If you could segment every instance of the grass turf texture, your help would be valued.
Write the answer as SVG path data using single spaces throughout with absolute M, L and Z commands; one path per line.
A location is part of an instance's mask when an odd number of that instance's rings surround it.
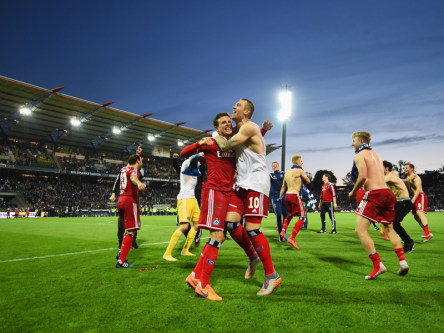
M 139 249 L 130 251 L 128 259 L 136 267 L 128 269 L 115 269 L 117 217 L 89 218 L 59 218 L 0 220 L 0 238 L 2 250 L 0 256 L 0 332 L 74 332 L 163 331 L 284 332 L 405 331 L 409 332 L 442 331 L 443 323 L 442 314 L 444 299 L 443 282 L 444 274 L 443 265 L 444 213 L 429 213 L 428 218 L 434 238 L 428 243 L 422 243 L 422 231 L 410 213 L 403 224 L 416 243 L 416 250 L 406 256 L 411 269 L 407 277 L 396 276 L 398 268 L 397 258 L 389 241 L 385 241 L 371 226 L 369 230 L 388 272 L 372 281 L 365 281 L 363 277 L 371 271 L 372 265 L 354 232 L 355 215 L 351 213 L 337 213 L 338 235 L 318 234 L 320 219 L 318 214 L 309 214 L 309 229 L 300 232 L 296 240 L 301 250 L 296 250 L 287 243 L 279 243 L 273 214 L 263 222 L 262 229 L 268 238 L 275 267 L 284 280 L 272 295 L 264 297 L 255 296 L 263 282 L 263 269 L 261 263 L 252 281 L 243 280 L 247 262 L 243 251 L 231 240 L 222 245 L 211 282 L 216 292 L 225 299 L 221 302 L 213 302 L 202 299 L 183 282 L 194 267 L 206 238 L 198 249 L 191 248 L 197 257 L 181 257 L 180 251 L 184 241 L 182 237 L 173 253 L 179 262 L 165 262 L 162 257 L 170 237 L 176 228 L 174 216 L 142 217 L 142 228 L 138 237 Z M 158 269 L 138 270 L 159 265 Z M 294 219 L 289 228 L 290 233 L 294 223 Z M 208 237 L 208 232 L 204 231 L 203 237 Z

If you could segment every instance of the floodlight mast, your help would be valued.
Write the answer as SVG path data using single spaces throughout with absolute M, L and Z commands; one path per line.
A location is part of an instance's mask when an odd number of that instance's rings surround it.
M 282 122 L 282 135 L 281 166 L 281 170 L 285 172 L 285 165 L 286 143 L 286 124 L 291 115 L 292 95 L 287 84 L 281 88 L 282 90 L 279 95 L 279 99 L 281 107 L 281 110 L 279 114 L 279 117 Z

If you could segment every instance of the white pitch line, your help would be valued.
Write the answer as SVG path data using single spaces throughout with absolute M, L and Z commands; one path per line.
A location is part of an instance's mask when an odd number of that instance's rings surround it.
M 0 263 L 6 263 L 24 261 L 49 258 L 65 256 L 74 255 L 78 255 L 82 254 L 100 252 L 112 250 L 116 251 L 118 249 L 114 248 L 108 248 L 106 249 L 90 250 L 78 252 L 59 254 L 43 256 L 35 257 L 21 258 L 6 260 L 0 261 Z M 142 247 L 156 245 L 168 244 L 170 242 L 166 241 L 168 242 L 163 242 L 147 244 L 142 244 L 138 246 Z
M 116 251 L 116 248 L 105 248 L 107 249 L 89 250 L 85 251 L 68 253 L 51 255 L 41 256 L 35 257 L 21 258 L 6 260 L 0 261 L 0 263 L 7 263 L 24 261 L 40 259 L 52 258 L 57 257 L 75 255 L 90 253 L 100 252 L 112 250 Z M 146 244 L 141 244 L 138 246 L 143 247 L 156 245 L 169 244 L 169 241 L 165 241 L 167 242 L 162 242 Z M 262 232 L 273 232 L 273 230 L 265 230 Z M 201 238 L 203 239 L 207 239 L 206 236 L 205 238 Z

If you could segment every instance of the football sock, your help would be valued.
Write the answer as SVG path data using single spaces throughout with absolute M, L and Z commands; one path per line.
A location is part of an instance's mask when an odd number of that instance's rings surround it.
M 215 240 L 210 238 L 210 239 L 207 244 L 209 245 L 207 248 L 202 264 L 202 272 L 200 276 L 200 281 L 203 288 L 204 288 L 209 284 L 211 275 L 217 260 L 218 252 L 220 247 L 220 243 Z
M 379 254 L 377 252 L 370 255 L 369 256 L 373 263 L 373 269 L 369 276 L 372 277 L 379 271 L 381 262 Z
M 403 261 L 404 260 L 405 262 L 405 258 L 404 249 L 402 248 L 397 248 L 393 250 L 396 252 L 396 253 L 398 257 L 399 261 Z
M 133 241 L 133 237 L 132 235 L 127 233 L 125 235 L 121 246 L 119 260 L 118 258 L 119 263 L 123 263 L 125 261 L 128 254 L 132 246 Z
M 295 238 L 304 223 L 304 221 L 300 219 L 299 219 L 294 226 L 292 232 L 291 237 L 294 238 Z
M 232 230 L 228 229 L 229 232 L 232 237 L 236 242 L 244 251 L 249 258 L 251 258 L 256 252 L 247 232 L 244 227 L 240 224 L 239 223 L 236 229 Z
M 255 249 L 263 264 L 266 276 L 273 274 L 275 271 L 272 260 L 270 250 L 269 244 L 267 239 L 260 229 L 256 229 L 254 230 L 248 230 L 248 234 Z
M 291 222 L 292 218 L 293 217 L 289 215 L 285 218 L 284 223 L 282 229 L 285 233 L 287 229 L 290 222 Z
M 428 235 L 430 233 L 429 229 L 428 224 L 423 227 L 424 233 L 424 235 Z
M 196 265 L 193 271 L 194 275 L 194 276 L 196 279 L 200 279 L 201 274 L 202 270 L 203 261 L 208 247 L 208 243 L 206 243 L 203 249 L 197 264 Z
M 192 244 L 193 243 L 197 232 L 195 232 L 197 231 L 193 228 L 192 227 L 188 233 L 186 241 L 184 245 L 183 250 L 186 252 L 188 252 Z
M 166 255 L 172 255 L 172 252 L 176 245 L 179 239 L 182 234 L 182 232 L 179 227 L 173 234 L 171 238 L 168 246 L 165 252 Z

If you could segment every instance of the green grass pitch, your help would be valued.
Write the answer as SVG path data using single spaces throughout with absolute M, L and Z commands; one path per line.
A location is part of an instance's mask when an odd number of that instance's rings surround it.
M 87 218 L 59 218 L 0 220 L 0 332 L 11 332 L 261 332 L 443 332 L 444 291 L 443 246 L 444 232 L 443 213 L 428 213 L 430 229 L 435 236 L 429 243 L 422 243 L 422 231 L 410 213 L 405 219 L 404 226 L 416 243 L 416 251 L 406 255 L 411 271 L 404 278 L 396 275 L 398 268 L 397 258 L 389 242 L 384 240 L 371 226 L 369 230 L 388 272 L 372 281 L 366 281 L 363 277 L 371 271 L 372 265 L 354 232 L 355 215 L 351 213 L 337 213 L 338 235 L 318 234 L 320 219 L 318 214 L 309 214 L 309 228 L 300 232 L 297 239 L 300 250 L 293 249 L 288 243 L 278 243 L 273 214 L 263 222 L 262 228 L 269 241 L 275 266 L 283 281 L 271 296 L 263 297 L 255 296 L 263 282 L 264 273 L 261 265 L 252 280 L 246 281 L 244 275 L 247 263 L 244 253 L 231 239 L 221 246 L 211 282 L 216 292 L 225 299 L 221 302 L 212 302 L 199 297 L 183 282 L 194 267 L 198 257 L 180 257 L 180 251 L 184 241 L 182 236 L 173 254 L 179 262 L 165 262 L 162 257 L 170 237 L 176 228 L 174 216 L 142 217 L 142 227 L 138 237 L 139 249 L 129 251 L 128 260 L 136 266 L 130 269 L 115 269 L 117 217 Z M 209 233 L 205 230 L 200 248 L 190 250 L 198 256 Z M 157 269 L 138 270 L 157 266 Z

